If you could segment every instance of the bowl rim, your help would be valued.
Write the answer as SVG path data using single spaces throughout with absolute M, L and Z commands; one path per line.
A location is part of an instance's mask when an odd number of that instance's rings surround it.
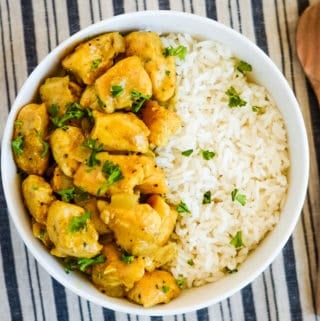
M 286 79 L 269 57 L 256 45 L 243 35 L 227 26 L 212 19 L 194 14 L 170 10 L 149 10 L 145 11 L 126 13 L 108 18 L 83 28 L 63 41 L 47 55 L 36 67 L 25 81 L 18 94 L 13 104 L 7 120 L 3 134 L 1 148 L 1 169 L 3 188 L 8 210 L 13 223 L 28 249 L 40 264 L 51 276 L 68 289 L 80 296 L 104 307 L 120 312 L 151 316 L 156 315 L 170 315 L 191 312 L 211 305 L 229 297 L 250 283 L 265 270 L 280 252 L 291 235 L 299 219 L 307 190 L 309 174 L 309 150 L 305 124 L 298 103 Z M 156 16 L 162 19 L 180 19 L 190 21 L 191 25 L 198 24 L 202 25 L 206 28 L 212 27 L 215 31 L 220 31 L 232 39 L 236 39 L 254 53 L 264 60 L 266 65 L 270 66 L 274 74 L 282 84 L 286 91 L 293 108 L 293 120 L 299 125 L 297 129 L 301 137 L 300 154 L 304 165 L 298 178 L 300 182 L 300 193 L 296 194 L 295 213 L 287 226 L 277 230 L 279 242 L 271 248 L 269 243 L 264 241 L 258 246 L 270 252 L 265 257 L 265 261 L 259 264 L 251 275 L 245 274 L 242 280 L 233 275 L 230 276 L 230 282 L 238 281 L 237 286 L 226 286 L 226 290 L 218 297 L 207 297 L 201 302 L 189 302 L 189 306 L 171 304 L 156 306 L 148 309 L 132 304 L 119 304 L 120 301 L 114 300 L 107 297 L 103 298 L 94 296 L 77 285 L 77 276 L 65 277 L 49 264 L 49 253 L 44 253 L 45 249 L 41 251 L 37 240 L 31 240 L 30 235 L 21 223 L 21 219 L 18 214 L 22 209 L 20 204 L 16 204 L 16 200 L 10 191 L 12 179 L 6 165 L 13 160 L 10 144 L 14 120 L 20 107 L 27 102 L 24 96 L 29 87 L 37 89 L 44 77 L 48 77 L 50 68 L 45 65 L 49 62 L 58 63 L 63 55 L 80 41 L 103 32 L 113 31 L 112 25 L 122 25 L 122 31 L 131 29 L 125 26 L 131 18 L 131 24 L 144 26 L 143 20 L 151 21 Z M 38 83 L 36 87 L 29 84 Z M 194 291 L 192 289 L 183 291 Z M 140 26 L 135 29 L 142 29 Z M 245 261 L 244 265 L 248 265 Z

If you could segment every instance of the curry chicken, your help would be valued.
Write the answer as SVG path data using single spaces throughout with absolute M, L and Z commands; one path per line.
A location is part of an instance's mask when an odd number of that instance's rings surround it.
M 124 297 L 131 301 L 146 307 L 168 302 L 179 294 L 180 288 L 166 266 L 176 255 L 176 247 L 171 237 L 174 230 L 178 214 L 175 208 L 165 200 L 168 188 L 163 170 L 156 165 L 156 147 L 166 145 L 180 127 L 180 119 L 174 110 L 174 99 L 176 91 L 176 58 L 166 51 L 158 34 L 153 32 L 135 31 L 125 35 L 115 32 L 103 34 L 78 44 L 61 62 L 61 70 L 51 77 L 44 80 L 39 89 L 38 100 L 22 107 L 16 118 L 12 142 L 12 148 L 16 164 L 21 174 L 23 199 L 31 218 L 33 233 L 53 255 L 60 258 L 67 272 L 79 270 L 85 273 L 100 291 L 114 297 Z

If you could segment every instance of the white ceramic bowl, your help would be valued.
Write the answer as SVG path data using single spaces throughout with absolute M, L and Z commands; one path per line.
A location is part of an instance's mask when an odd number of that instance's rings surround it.
M 1 167 L 4 191 L 11 217 L 20 235 L 30 251 L 38 261 L 52 276 L 66 287 L 82 297 L 102 306 L 119 311 L 144 315 L 158 315 L 177 314 L 205 307 L 224 299 L 238 291 L 256 278 L 274 259 L 284 246 L 294 229 L 300 215 L 306 193 L 309 170 L 309 157 L 307 137 L 303 119 L 297 102 L 287 82 L 275 65 L 258 47 L 243 36 L 227 27 L 212 20 L 189 14 L 169 11 L 143 11 L 114 17 L 90 26 L 69 38 L 52 51 L 36 68 L 22 87 L 13 105 L 5 127 L 2 144 Z M 225 277 L 217 282 L 197 288 L 183 291 L 181 295 L 170 303 L 147 309 L 131 303 L 124 299 L 111 298 L 101 293 L 88 281 L 76 273 L 66 274 L 60 263 L 44 249 L 38 240 L 34 238 L 30 226 L 30 219 L 23 205 L 19 186 L 20 182 L 16 167 L 14 162 L 10 144 L 15 120 L 19 108 L 32 100 L 42 82 L 58 65 L 63 56 L 80 41 L 103 32 L 114 31 L 124 32 L 139 29 L 144 29 L 162 32 L 185 32 L 197 37 L 214 40 L 222 43 L 231 49 L 235 56 L 244 60 L 249 60 L 253 67 L 253 74 L 255 81 L 267 88 L 283 115 L 287 129 L 291 162 L 290 183 L 287 200 L 281 215 L 280 222 L 261 244 L 248 258 L 237 273 Z

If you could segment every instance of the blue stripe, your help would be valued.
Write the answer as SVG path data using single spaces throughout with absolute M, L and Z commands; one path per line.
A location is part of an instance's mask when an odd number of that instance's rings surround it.
M 92 317 L 91 306 L 89 301 L 87 301 L 87 308 L 89 317 L 89 321 L 93 321 Z
M 239 23 L 239 32 L 242 33 L 242 22 L 240 12 L 240 5 L 239 0 L 236 1 L 236 5 L 237 9 L 236 7 L 238 21 Z
M 277 300 L 276 291 L 276 287 L 273 275 L 273 269 L 271 264 L 270 266 L 270 275 L 272 287 L 272 291 L 274 303 L 274 308 L 276 315 L 276 320 L 279 320 L 279 310 Z
M 103 311 L 104 321 L 116 321 L 115 312 L 112 310 L 105 308 L 103 308 Z
M 69 27 L 70 35 L 71 35 L 79 31 L 80 29 L 80 25 L 78 8 L 78 4 L 77 0 L 68 0 L 67 12 L 68 16 Z
M 244 320 L 249 321 L 255 321 L 257 320 L 254 301 L 253 295 L 252 288 L 251 284 L 250 284 L 246 286 L 241 292 L 242 301 L 244 313 Z
M 206 15 L 207 17 L 212 19 L 217 20 L 217 12 L 216 8 L 215 1 L 207 1 L 209 0 L 205 1 L 206 7 Z
M 268 295 L 268 291 L 267 288 L 268 290 L 266 279 L 266 273 L 265 271 L 262 275 L 262 279 L 264 288 L 265 299 L 266 303 L 267 313 L 268 320 L 271 320 L 270 307 L 270 303 Z
M 232 15 L 231 0 L 228 0 L 228 8 L 229 14 L 230 20 L 229 18 L 230 23 L 230 27 L 233 28 L 234 28 L 233 16 Z
M 124 5 L 123 0 L 114 0 L 112 1 L 113 5 L 113 9 L 114 15 L 116 15 L 123 14 L 124 12 Z
M 252 16 L 254 17 L 253 21 L 254 25 L 256 42 L 259 47 L 266 53 L 268 54 L 267 37 L 266 38 L 265 23 L 263 9 L 263 0 L 251 0 Z
M 68 321 L 69 319 L 67 301 L 66 297 L 65 288 L 52 278 L 52 282 L 54 295 L 56 309 L 57 319 L 59 321 Z
M 301 303 L 300 298 L 299 287 L 295 265 L 295 257 L 292 238 L 290 238 L 283 250 L 285 275 L 288 290 L 288 294 L 290 306 L 291 320 L 294 321 L 302 320 L 302 314 Z
M 210 319 L 209 317 L 209 313 L 207 308 L 204 308 L 196 311 L 197 317 L 198 320 L 201 321 L 209 321 Z M 210 316 L 213 317 L 213 316 L 214 315 Z
M 223 308 L 223 306 L 221 302 L 219 303 L 219 307 L 221 319 L 223 321 L 225 320 Z
M 38 61 L 36 47 L 36 43 L 34 25 L 33 9 L 31 0 L 21 0 L 21 12 L 23 20 L 23 24 L 24 28 L 23 27 L 24 36 L 25 54 L 27 62 L 27 69 L 29 75 L 37 65 Z
M 78 295 L 78 300 L 79 312 L 81 320 L 82 321 L 84 321 L 83 312 L 82 304 L 81 299 Z
M 0 222 L 1 220 L 0 228 L 0 245 L 2 257 L 2 268 L 4 273 L 4 277 L 9 305 L 11 313 L 12 320 L 17 321 L 23 320 L 22 315 L 21 304 L 18 289 L 18 285 L 17 281 L 16 270 L 13 253 L 12 241 L 10 231 L 8 213 L 6 207 L 6 202 L 5 202 L 2 184 L 2 179 L 0 185 Z M 1 172 L 0 177 L 1 179 Z M 1 157 L 1 151 L 0 154 Z
M 232 321 L 233 319 L 232 311 L 231 302 L 229 298 L 228 297 L 227 302 L 229 313 L 229 320 Z
M 48 9 L 47 2 L 48 1 L 44 0 L 45 14 L 45 16 L 47 35 L 48 51 L 51 51 L 52 47 L 51 45 L 50 30 L 48 15 Z
M 39 269 L 38 264 L 39 263 L 35 262 L 35 269 L 37 280 L 39 294 L 42 318 L 41 320 L 45 321 L 46 320 L 45 313 L 43 298 L 41 286 L 40 281 Z
M 149 319 L 151 319 L 151 321 L 163 321 L 163 318 L 160 316 L 153 316 Z
M 169 0 L 159 0 L 159 9 L 162 10 L 170 10 L 170 4 Z

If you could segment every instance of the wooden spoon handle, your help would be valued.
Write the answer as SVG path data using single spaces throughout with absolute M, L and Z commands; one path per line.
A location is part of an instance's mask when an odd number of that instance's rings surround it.
M 296 42 L 297 52 L 302 66 L 314 90 L 320 105 L 320 2 L 318 2 L 313 5 L 307 8 L 303 13 L 299 20 L 298 27 L 297 25 Z

